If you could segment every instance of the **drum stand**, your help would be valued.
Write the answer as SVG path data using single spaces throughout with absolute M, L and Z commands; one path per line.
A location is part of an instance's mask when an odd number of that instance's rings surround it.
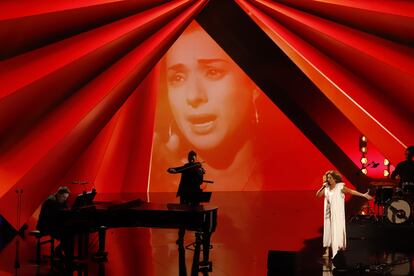
M 386 215 L 385 214 L 386 204 L 380 204 L 382 205 L 377 205 L 377 217 L 379 222 L 383 223 L 387 221 Z
M 394 191 L 393 187 L 389 186 L 382 185 L 380 185 L 375 186 L 375 192 L 374 209 L 376 209 L 376 220 L 379 221 L 383 222 L 387 219 L 386 216 L 385 212 L 386 206 L 388 206 L 393 197 Z
M 376 216 L 376 221 L 378 221 L 382 222 L 386 221 L 386 217 L 385 212 L 386 207 L 388 204 L 388 202 L 375 202 L 374 205 L 374 209 L 376 210 L 375 214 L 376 212 L 375 218 Z

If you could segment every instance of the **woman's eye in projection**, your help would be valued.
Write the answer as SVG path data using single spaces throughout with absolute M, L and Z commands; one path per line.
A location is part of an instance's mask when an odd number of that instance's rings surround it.
M 204 74 L 207 79 L 214 80 L 219 80 L 223 78 L 227 73 L 227 71 L 223 69 L 215 67 L 207 67 L 205 70 L 205 74 Z
M 181 72 L 173 71 L 174 72 L 169 72 L 168 77 L 168 81 L 169 85 L 176 87 L 180 86 L 181 85 L 185 82 L 187 78 L 187 74 L 185 72 Z

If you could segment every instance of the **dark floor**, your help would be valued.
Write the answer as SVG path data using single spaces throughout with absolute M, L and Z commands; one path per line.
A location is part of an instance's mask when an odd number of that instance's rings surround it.
M 410 224 L 394 226 L 386 222 L 363 219 L 348 225 L 348 248 L 335 264 L 337 269 L 332 273 L 332 262 L 322 259 L 321 235 L 323 200 L 315 198 L 313 191 L 293 192 L 215 192 L 209 205 L 218 206 L 218 226 L 212 237 L 212 248 L 210 252 L 210 259 L 213 264 L 213 271 L 206 275 L 266 275 L 269 250 L 276 251 L 277 259 L 271 257 L 272 267 L 289 268 L 293 262 L 298 275 L 409 275 L 413 269 L 414 246 L 410 236 L 414 236 L 414 226 Z M 177 238 L 177 230 L 137 228 L 119 228 L 108 230 L 106 239 L 109 256 L 106 262 L 100 264 L 89 259 L 75 264 L 76 272 L 70 272 L 66 275 L 190 275 L 193 251 L 186 249 L 184 258 L 187 268 L 179 267 L 179 250 L 175 242 Z M 0 275 L 62 275 L 58 265 L 52 272 L 49 263 L 45 260 L 39 267 L 35 263 L 35 242 L 33 238 L 26 235 L 25 239 L 15 238 L 5 244 L 0 253 Z M 151 201 L 164 203 L 177 201 L 173 194 L 158 193 L 149 195 Z M 91 238 L 89 247 L 91 252 L 97 250 L 97 238 L 95 234 Z M 194 233 L 188 232 L 185 238 L 185 245 L 194 241 Z M 35 221 L 34 217 L 29 223 L 29 230 L 34 229 Z M 287 275 L 287 273 L 276 272 L 270 275 Z M 109 195 L 101 195 L 101 199 L 112 197 Z M 14 269 L 17 260 L 21 268 Z M 385 235 L 378 234 L 386 228 Z M 293 255 L 294 260 L 284 257 Z M 45 246 L 43 253 L 48 251 Z

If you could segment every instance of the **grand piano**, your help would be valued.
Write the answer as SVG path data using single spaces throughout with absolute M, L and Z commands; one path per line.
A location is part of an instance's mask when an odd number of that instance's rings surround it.
M 198 275 L 198 272 L 207 272 L 212 270 L 212 264 L 209 260 L 210 239 L 213 232 L 215 231 L 217 223 L 217 213 L 218 207 L 206 205 L 165 204 L 145 202 L 138 199 L 124 202 L 102 202 L 90 204 L 86 204 L 69 212 L 65 215 L 64 224 L 76 234 L 79 240 L 78 253 L 78 257 L 84 257 L 87 253 L 89 233 L 96 231 L 99 233 L 99 248 L 95 255 L 97 259 L 106 257 L 105 246 L 106 231 L 108 228 L 139 227 L 162 228 L 176 229 L 183 228 L 187 230 L 195 232 L 194 252 L 191 275 Z M 203 256 L 201 261 L 200 256 L 201 251 Z

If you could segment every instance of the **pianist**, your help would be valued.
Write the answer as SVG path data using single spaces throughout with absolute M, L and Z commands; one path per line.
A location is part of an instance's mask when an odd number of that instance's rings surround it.
M 65 257 L 70 260 L 73 255 L 73 234 L 69 233 L 71 232 L 63 226 L 63 220 L 64 212 L 68 210 L 67 200 L 70 194 L 70 190 L 66 187 L 62 186 L 64 187 L 59 187 L 56 193 L 51 195 L 46 199 L 42 205 L 38 221 L 36 228 L 44 235 L 50 235 L 56 239 L 60 240 L 60 244 L 56 247 L 55 252 L 56 256 L 61 258 Z
M 181 173 L 181 178 L 176 196 L 180 198 L 180 203 L 183 204 L 197 205 L 197 194 L 201 192 L 205 189 L 206 185 L 207 184 L 203 184 L 203 178 L 206 170 L 202 167 L 201 162 L 197 162 L 197 153 L 191 150 L 188 154 L 188 163 L 186 163 L 182 166 L 168 169 L 167 172 L 172 174 Z M 179 237 L 176 243 L 182 243 L 184 238 L 185 230 L 180 228 L 179 233 Z

